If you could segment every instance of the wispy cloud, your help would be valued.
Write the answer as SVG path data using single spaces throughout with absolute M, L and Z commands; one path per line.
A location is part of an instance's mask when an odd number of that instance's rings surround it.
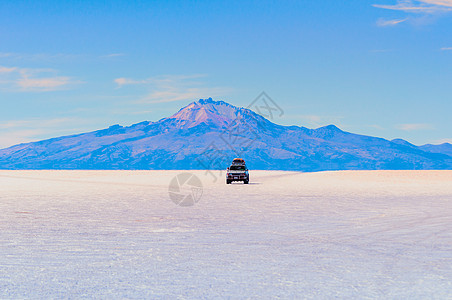
M 443 47 L 439 50 L 444 51 L 452 51 L 452 47 Z
M 16 71 L 17 68 L 13 67 L 9 68 L 0 66 L 0 73 L 11 73 L 15 71 Z
M 208 87 L 201 79 L 207 76 L 203 74 L 195 74 L 193 75 L 168 75 L 152 77 L 145 79 L 138 80 L 129 78 L 118 78 L 113 81 L 117 84 L 117 88 L 121 88 L 128 85 L 143 85 L 150 91 L 138 101 L 142 103 L 156 103 L 180 101 L 197 99 L 201 98 L 222 96 L 232 91 L 230 88 L 218 87 Z
M 135 80 L 128 78 L 117 78 L 113 81 L 117 84 L 117 88 L 120 88 L 126 85 L 134 85 L 145 84 L 149 84 L 153 82 L 149 79 L 141 80 Z
M 48 53 L 20 53 L 4 52 L 0 52 L 0 58 L 7 58 L 10 62 L 11 60 L 24 61 L 31 61 L 35 62 L 37 61 L 41 62 L 44 61 L 49 61 L 53 62 L 58 61 L 74 61 L 74 60 L 86 57 L 86 55 L 80 54 L 72 54 L 58 53 L 54 54 Z
M 179 85 L 184 82 L 187 84 L 187 81 L 202 78 L 207 76 L 204 74 L 193 74 L 191 75 L 165 75 L 152 77 L 145 79 L 138 80 L 129 78 L 123 78 L 125 77 L 115 79 L 114 82 L 118 85 L 118 89 L 119 88 L 125 85 L 154 85 L 164 87 L 171 87 L 175 85 Z
M 118 52 L 116 53 L 109 53 L 101 55 L 87 54 L 56 53 L 22 53 L 4 52 L 0 52 L 0 60 L 11 62 L 11 61 L 24 62 L 53 62 L 51 63 L 60 62 L 64 62 L 87 61 L 92 61 L 109 59 L 113 59 L 121 57 L 127 56 L 127 54 Z
M 87 120 L 81 120 L 77 118 L 63 118 L 43 119 L 34 118 L 26 120 L 12 120 L 0 122 L 0 149 L 21 143 L 31 142 L 57 135 L 79 132 L 84 129 L 78 128 L 74 128 L 81 124 L 88 124 Z
M 452 7 L 452 0 L 420 0 L 420 2 L 422 2 L 434 5 L 444 6 L 448 7 Z
M 452 138 L 444 138 L 446 139 L 441 139 L 433 141 L 432 144 L 442 144 L 447 143 L 452 144 Z
M 373 4 L 373 6 L 379 8 L 392 10 L 403 11 L 409 13 L 425 13 L 429 14 L 441 12 L 452 11 L 452 0 L 398 0 L 397 4 L 389 5 Z
M 445 13 L 452 12 L 452 0 L 397 0 L 396 4 L 373 4 L 374 7 L 384 9 L 403 12 L 405 13 L 406 18 L 399 19 L 387 20 L 381 19 L 377 20 L 377 26 L 384 27 L 397 25 L 406 21 L 419 25 L 428 23 L 432 21 L 432 16 L 437 16 Z
M 18 130 L 7 132 L 2 132 L 0 136 L 0 149 L 6 148 L 15 145 L 22 143 L 32 142 L 38 140 L 32 137 L 37 136 L 43 133 L 41 130 L 34 129 L 30 129 L 28 130 Z
M 37 78 L 29 78 L 25 76 L 16 82 L 24 90 L 28 91 L 32 90 L 49 91 L 55 90 L 67 85 L 70 84 L 70 77 L 59 77 Z
M 379 130 L 384 130 L 386 129 L 382 126 L 377 124 L 370 124 L 372 125 L 368 125 L 368 127 Z
M 377 20 L 377 26 L 382 27 L 394 26 L 401 23 L 406 21 L 408 19 L 406 18 L 404 19 L 399 19 L 389 20 L 381 19 Z
M 0 129 L 16 129 L 18 128 L 23 129 L 29 127 L 52 128 L 65 124 L 79 122 L 80 120 L 76 118 L 61 118 L 45 119 L 41 119 L 34 118 L 26 120 L 11 120 L 0 123 Z M 39 126 L 36 125 L 39 124 Z
M 290 112 L 285 114 L 285 119 L 294 120 L 294 123 L 303 126 L 310 128 L 316 128 L 328 125 L 333 124 L 342 128 L 347 126 L 344 124 L 342 124 L 344 117 L 335 115 L 324 115 L 310 114 L 306 115 L 298 114 L 291 114 Z
M 36 69 L 0 66 L 0 89 L 8 91 L 37 92 L 45 92 L 59 90 L 66 88 L 71 85 L 79 83 L 81 82 L 72 79 L 72 78 L 64 76 L 58 76 L 58 71 L 51 69 Z
M 430 130 L 434 129 L 434 126 L 432 124 L 424 123 L 410 123 L 408 124 L 400 124 L 396 125 L 396 129 L 402 130 L 405 131 L 411 131 L 426 130 Z
M 101 58 L 109 58 L 122 57 L 127 55 L 123 53 L 112 53 L 110 54 L 109 54 L 101 56 Z

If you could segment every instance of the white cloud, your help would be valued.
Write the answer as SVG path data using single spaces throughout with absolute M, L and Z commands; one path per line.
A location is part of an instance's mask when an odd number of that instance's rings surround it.
M 379 19 L 377 22 L 377 26 L 383 27 L 388 26 L 394 26 L 403 22 L 408 21 L 413 24 L 419 25 L 428 24 L 434 20 L 433 16 L 437 16 L 448 12 L 452 12 L 452 0 L 397 0 L 397 4 L 389 4 L 385 5 L 381 4 L 373 4 L 374 7 L 379 8 L 396 11 L 400 11 L 406 13 L 409 17 L 401 19 L 391 20 L 385 21 L 387 20 Z
M 405 131 L 411 131 L 426 130 L 430 130 L 434 129 L 434 126 L 432 124 L 422 123 L 410 123 L 408 124 L 400 124 L 396 126 L 396 130 L 397 129 Z
M 31 129 L 29 130 L 19 130 L 8 132 L 2 133 L 0 137 L 0 149 L 6 148 L 15 145 L 22 143 L 32 142 L 37 140 L 32 138 L 43 133 L 41 130 Z
M 37 92 L 42 92 L 60 90 L 73 84 L 79 83 L 81 82 L 73 80 L 69 77 L 61 76 L 57 76 L 57 71 L 50 69 L 33 69 L 14 67 L 8 67 L 0 66 L 0 89 L 8 91 Z
M 401 23 L 406 21 L 408 19 L 406 18 L 404 19 L 399 19 L 389 20 L 379 19 L 377 22 L 377 26 L 382 27 L 394 26 Z
M 218 88 L 198 87 L 193 88 L 184 88 L 180 89 L 178 88 L 160 91 L 153 92 L 141 99 L 141 102 L 158 103 L 179 101 L 186 100 L 197 100 L 201 98 L 218 97 L 226 94 L 232 90 L 225 88 Z
M 409 13 L 425 13 L 430 14 L 439 12 L 452 11 L 452 1 L 448 0 L 400 0 L 394 5 L 385 5 L 375 4 L 372 6 L 379 8 L 393 10 L 403 11 Z
M 293 114 L 289 113 L 285 113 L 284 117 L 285 119 L 294 120 L 295 124 L 299 124 L 306 127 L 311 128 L 316 128 L 328 125 L 333 124 L 342 128 L 347 126 L 344 124 L 342 124 L 344 117 L 335 115 L 321 115 L 311 114 L 307 115 L 297 114 Z
M 385 130 L 385 128 L 380 125 L 376 124 L 372 124 L 367 126 L 371 127 L 369 128 L 373 128 L 379 130 Z
M 126 85 L 131 85 L 144 84 L 149 83 L 148 80 L 134 80 L 127 78 L 118 78 L 113 81 L 117 84 L 117 88 L 120 88 Z
M 41 119 L 34 118 L 26 120 L 13 120 L 2 122 L 0 124 L 0 129 L 13 129 L 31 127 L 36 127 L 38 123 L 40 128 L 49 128 L 65 124 L 79 122 L 80 120 L 76 118 L 61 118 L 45 119 Z
M 452 0 L 419 0 L 422 2 L 435 5 L 450 7 L 452 7 Z
M 184 81 L 194 79 L 201 78 L 207 76 L 204 74 L 195 74 L 191 75 L 165 75 L 152 77 L 145 79 L 141 80 L 137 80 L 128 78 L 118 78 L 113 81 L 118 84 L 118 87 L 122 87 L 124 85 L 130 85 L 145 84 L 150 85 L 167 86 L 165 87 L 173 86 L 176 84 L 180 84 Z
M 439 50 L 443 51 L 452 51 L 452 47 L 444 47 Z
M 446 139 L 441 139 L 433 141 L 432 144 L 442 144 L 447 143 L 452 144 L 452 138 L 444 138 Z
M 152 77 L 142 80 L 138 80 L 127 78 L 118 78 L 113 81 L 117 84 L 117 88 L 121 88 L 127 85 L 142 85 L 148 88 L 149 92 L 138 101 L 142 103 L 153 103 L 170 102 L 188 100 L 192 100 L 202 98 L 223 96 L 231 91 L 231 89 L 222 87 L 206 87 L 204 82 L 198 80 L 201 78 L 206 77 L 206 75 L 200 74 L 195 74 L 193 75 L 168 75 Z
M 312 124 L 315 126 L 319 126 L 323 123 L 325 118 L 321 116 L 317 115 L 304 115 L 299 117 L 304 121 L 310 123 L 308 124 Z
M 75 59 L 86 58 L 86 55 L 74 54 L 69 54 L 59 53 L 55 54 L 43 53 L 10 53 L 0 52 L 0 58 L 8 58 L 9 61 L 13 60 L 24 61 L 34 61 L 34 62 L 38 61 L 40 62 L 45 61 L 49 61 L 53 62 L 57 61 L 74 61 Z
M 42 78 L 32 78 L 24 77 L 20 79 L 17 83 L 22 89 L 27 90 L 35 90 L 37 89 L 43 91 L 48 91 L 57 89 L 70 83 L 70 78 L 68 77 L 64 77 Z
M 101 56 L 103 58 L 108 58 L 121 57 L 127 55 L 123 53 L 112 53 L 110 54 L 109 54 Z
M 13 120 L 0 122 L 0 149 L 18 144 L 36 141 L 57 135 L 69 134 L 73 132 L 79 132 L 86 129 L 74 128 L 80 124 L 87 124 L 89 121 L 76 118 L 64 118 L 44 119 L 32 118 L 34 119 L 22 120 Z
M 0 73 L 10 73 L 16 71 L 17 68 L 14 67 L 10 68 L 0 66 Z
M 112 59 L 128 55 L 124 53 L 110 53 L 102 55 L 84 54 L 51 53 L 20 53 L 0 52 L 0 59 L 7 58 L 9 62 L 13 61 L 28 62 L 50 62 L 61 61 L 65 62 L 70 61 L 70 62 L 79 61 L 89 61 L 103 59 Z
M 5 129 L 7 129 L 21 127 L 25 126 L 30 123 L 30 121 L 20 120 L 11 120 L 13 121 L 9 121 L 1 123 L 0 124 L 0 130 Z

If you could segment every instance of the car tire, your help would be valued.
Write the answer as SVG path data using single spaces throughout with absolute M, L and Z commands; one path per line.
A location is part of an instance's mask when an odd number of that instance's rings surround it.
M 249 184 L 249 180 L 244 180 L 244 184 Z
M 231 181 L 230 180 L 226 180 L 226 184 L 231 184 Z

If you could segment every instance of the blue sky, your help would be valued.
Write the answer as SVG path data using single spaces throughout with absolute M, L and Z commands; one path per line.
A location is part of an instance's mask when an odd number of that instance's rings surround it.
M 7 1 L 0 1 L 0 147 L 57 136 L 99 129 L 115 124 L 128 125 L 145 120 L 155 121 L 170 115 L 194 100 L 210 97 L 246 107 L 264 90 L 286 113 L 274 121 L 279 124 L 304 126 L 314 128 L 332 123 L 347 131 L 392 139 L 403 138 L 416 144 L 452 142 L 452 0 L 400 1 L 396 0 L 256 1 L 89 1 Z

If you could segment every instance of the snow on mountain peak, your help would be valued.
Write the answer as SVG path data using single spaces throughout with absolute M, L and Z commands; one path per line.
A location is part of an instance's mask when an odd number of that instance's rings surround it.
M 220 127 L 226 126 L 239 119 L 252 116 L 255 121 L 255 113 L 247 109 L 234 106 L 223 101 L 216 101 L 211 98 L 201 99 L 186 106 L 167 119 L 173 120 L 179 123 L 179 128 L 189 128 L 203 123 Z

